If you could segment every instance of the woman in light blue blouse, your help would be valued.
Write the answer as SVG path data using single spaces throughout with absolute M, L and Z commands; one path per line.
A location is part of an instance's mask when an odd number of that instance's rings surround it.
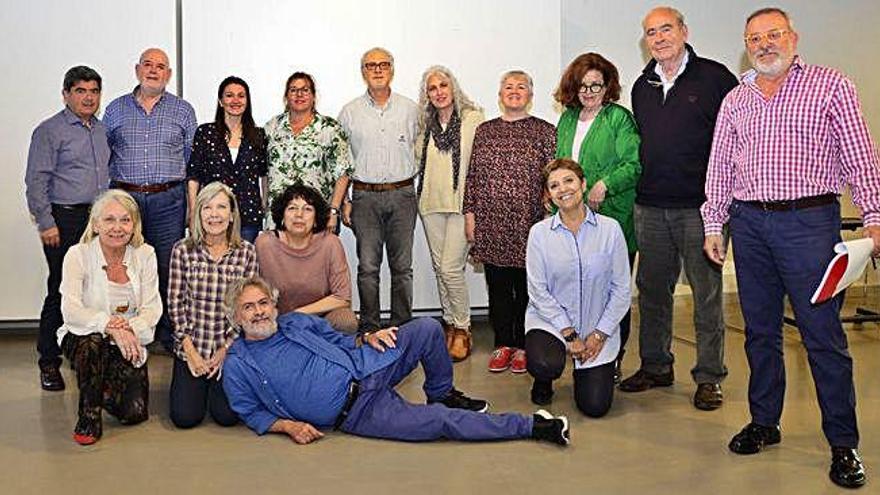
M 620 345 L 619 323 L 630 307 L 631 288 L 627 245 L 619 224 L 613 219 L 596 213 L 586 207 L 583 199 L 587 189 L 582 169 L 577 162 L 564 158 L 551 161 L 543 171 L 545 189 L 558 209 L 558 213 L 531 227 L 526 256 L 529 302 L 525 322 L 528 371 L 535 379 L 530 396 L 535 404 L 545 405 L 551 402 L 553 393 L 552 382 L 561 376 L 568 354 L 574 362 L 574 397 L 577 407 L 588 416 L 601 417 L 609 410 L 613 397 L 615 361 Z

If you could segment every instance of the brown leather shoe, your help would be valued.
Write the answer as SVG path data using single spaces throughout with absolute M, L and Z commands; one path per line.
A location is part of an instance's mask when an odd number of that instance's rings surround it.
M 721 407 L 723 403 L 723 394 L 720 384 L 710 383 L 701 383 L 698 386 L 693 399 L 693 403 L 696 408 L 702 410 L 709 411 L 717 409 Z
M 471 332 L 469 328 L 462 329 L 458 328 L 453 328 L 453 339 L 451 347 L 449 351 L 450 356 L 454 362 L 462 361 L 470 355 L 472 346 L 472 339 Z

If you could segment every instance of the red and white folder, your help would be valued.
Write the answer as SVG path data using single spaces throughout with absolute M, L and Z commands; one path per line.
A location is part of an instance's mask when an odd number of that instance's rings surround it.
M 829 264 L 826 270 L 821 282 L 815 291 L 811 299 L 811 303 L 819 304 L 832 298 L 859 278 L 864 271 L 873 251 L 873 240 L 869 238 L 855 240 L 842 242 L 835 245 L 834 250 L 836 254 Z

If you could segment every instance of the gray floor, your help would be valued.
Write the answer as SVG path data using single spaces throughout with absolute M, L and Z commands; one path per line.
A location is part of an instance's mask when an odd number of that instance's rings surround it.
M 740 457 L 727 452 L 726 442 L 748 419 L 746 398 L 747 365 L 742 348 L 741 320 L 734 296 L 727 296 L 727 362 L 731 373 L 724 385 L 726 405 L 715 412 L 696 411 L 690 403 L 694 388 L 688 374 L 695 355 L 687 297 L 676 302 L 676 382 L 673 387 L 636 394 L 617 393 L 610 415 L 597 421 L 579 415 L 572 404 L 570 374 L 558 384 L 552 412 L 570 415 L 574 444 L 566 449 L 530 441 L 472 444 L 449 442 L 410 444 L 363 439 L 334 432 L 315 444 L 301 447 L 280 436 L 257 437 L 243 426 L 225 430 L 209 422 L 191 431 L 175 431 L 167 416 L 171 358 L 153 355 L 149 362 L 152 388 L 150 421 L 134 427 L 121 427 L 112 419 L 105 419 L 104 438 L 92 447 L 80 447 L 70 439 L 78 404 L 73 375 L 64 367 L 69 389 L 62 393 L 41 392 L 38 385 L 32 336 L 0 336 L 0 465 L 3 473 L 0 493 L 210 493 L 376 493 L 394 491 L 405 493 L 483 493 L 487 495 L 526 493 L 755 493 L 835 493 L 841 491 L 827 480 L 829 453 L 820 429 L 820 419 L 806 357 L 795 330 L 788 328 L 785 339 L 788 382 L 782 444 L 756 456 Z M 872 476 L 872 467 L 880 465 L 880 353 L 880 325 L 873 323 L 857 326 L 847 325 L 851 351 L 855 358 L 862 455 Z M 476 328 L 476 354 L 456 367 L 456 384 L 471 395 L 490 399 L 493 411 L 531 412 L 528 377 L 485 372 L 491 342 L 491 332 L 484 322 Z M 400 387 L 407 397 L 420 401 L 421 375 L 415 374 Z M 627 375 L 638 366 L 636 335 L 625 363 Z M 847 308 L 865 301 L 859 288 L 848 297 Z M 877 493 L 880 479 L 872 478 L 862 493 Z M 867 305 L 878 306 L 880 291 L 872 289 Z

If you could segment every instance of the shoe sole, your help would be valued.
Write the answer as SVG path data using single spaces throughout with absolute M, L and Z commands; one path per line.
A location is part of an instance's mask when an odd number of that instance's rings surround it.
M 526 373 L 527 371 L 527 369 L 526 368 L 518 369 L 511 366 L 510 369 L 511 373 L 518 374 Z
M 85 446 L 95 444 L 99 439 L 90 435 L 85 435 L 73 433 L 73 437 L 74 441 L 80 445 Z
M 53 392 L 62 391 L 66 390 L 64 385 L 58 386 L 49 386 L 43 385 L 41 384 L 42 391 L 43 390 Z
M 667 382 L 658 383 L 654 383 L 650 385 L 646 388 L 629 388 L 623 385 L 623 381 L 618 387 L 619 391 L 630 393 L 636 393 L 645 391 L 649 390 L 653 388 L 664 387 L 668 387 L 673 386 L 674 382 L 665 383 Z
M 700 403 L 694 402 L 694 407 L 699 410 L 706 411 L 713 411 L 718 409 L 722 407 L 723 402 L 715 403 Z
M 489 372 L 498 373 L 505 371 L 511 367 L 509 365 L 502 368 L 497 368 L 489 367 L 488 370 Z

